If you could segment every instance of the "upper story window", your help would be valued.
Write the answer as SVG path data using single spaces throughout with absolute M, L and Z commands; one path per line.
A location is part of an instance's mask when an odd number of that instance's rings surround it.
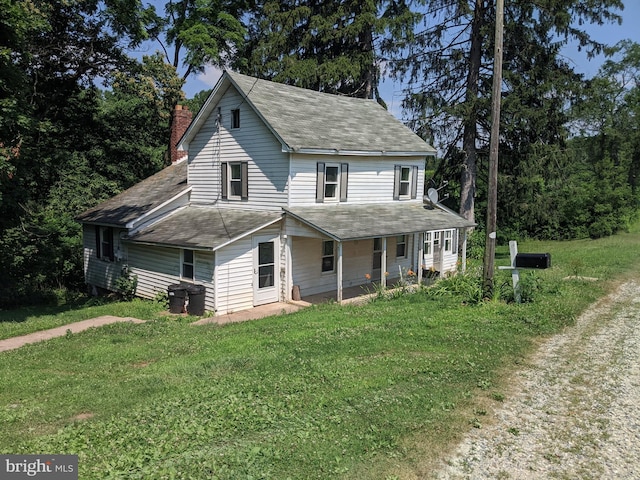
M 317 177 L 316 202 L 319 203 L 337 201 L 343 202 L 347 201 L 348 173 L 348 163 L 334 164 L 321 162 L 317 162 Z
M 407 254 L 407 246 L 406 235 L 401 235 L 396 237 L 396 257 L 399 258 L 406 258 Z
M 396 165 L 394 168 L 394 187 L 393 200 L 409 199 L 413 199 L 417 198 L 418 166 L 410 166 Z
M 327 241 L 322 241 L 322 263 L 321 272 L 333 272 L 335 268 L 335 258 L 334 241 L 331 240 Z
M 96 238 L 96 254 L 97 258 L 113 261 L 114 259 L 114 236 L 112 227 L 96 226 L 95 230 Z
M 248 162 L 222 162 L 221 167 L 221 182 L 222 198 L 229 200 L 248 200 Z
M 324 197 L 325 201 L 330 200 L 336 200 L 339 198 L 337 196 L 339 192 L 339 165 L 325 165 Z
M 231 110 L 231 127 L 232 129 L 236 129 L 240 128 L 240 110 L 238 109 L 235 109 Z
M 194 280 L 194 268 L 195 264 L 194 259 L 194 251 L 185 249 L 182 250 L 181 269 L 181 278 L 190 280 Z

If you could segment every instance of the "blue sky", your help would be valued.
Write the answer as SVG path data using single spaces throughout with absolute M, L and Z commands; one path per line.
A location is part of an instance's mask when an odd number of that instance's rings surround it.
M 625 0 L 625 8 L 622 14 L 623 20 L 622 25 L 613 24 L 595 25 L 589 25 L 585 26 L 593 39 L 609 45 L 613 45 L 623 39 L 629 39 L 640 44 L 640 0 Z M 604 60 L 604 56 L 599 56 L 589 61 L 585 52 L 579 52 L 574 45 L 568 45 L 563 52 L 566 60 L 575 66 L 576 71 L 584 74 L 588 77 L 593 77 Z M 184 88 L 187 97 L 191 97 L 196 93 L 214 86 L 220 75 L 218 70 L 210 68 L 203 74 L 189 77 Z M 399 112 L 402 96 L 402 85 L 387 81 L 381 87 L 381 94 L 392 112 Z M 151 47 L 151 52 L 156 47 Z M 506 43 L 509 38 L 505 38 Z

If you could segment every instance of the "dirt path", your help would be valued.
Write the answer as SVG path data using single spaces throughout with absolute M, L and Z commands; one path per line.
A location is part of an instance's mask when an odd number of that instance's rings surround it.
M 579 319 L 575 325 L 543 344 L 526 368 L 515 374 L 512 393 L 494 414 L 495 423 L 469 432 L 455 453 L 433 478 L 446 479 L 640 479 L 640 284 L 633 281 L 624 284 L 614 293 L 603 299 Z

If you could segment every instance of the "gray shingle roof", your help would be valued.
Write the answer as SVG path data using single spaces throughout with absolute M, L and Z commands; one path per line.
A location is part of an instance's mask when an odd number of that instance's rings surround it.
M 400 235 L 452 228 L 472 227 L 476 224 L 471 222 L 456 214 L 444 211 L 438 208 L 430 207 L 417 203 L 396 202 L 384 204 L 353 205 L 341 204 L 304 207 L 293 207 L 285 209 L 287 213 L 333 238 L 343 241 L 379 237 Z
M 164 203 L 187 189 L 187 162 L 183 161 L 168 167 L 115 196 L 84 212 L 77 217 L 79 222 L 125 227 L 129 222 L 138 218 Z
M 177 211 L 169 216 L 129 237 L 128 240 L 139 243 L 168 245 L 185 248 L 214 250 L 253 231 L 277 221 L 282 217 L 282 212 L 240 210 L 215 207 L 211 206 L 190 206 Z
M 277 136 L 292 150 L 322 150 L 399 153 L 434 154 L 435 150 L 375 101 L 323 93 L 259 79 L 227 71 L 226 74 Z

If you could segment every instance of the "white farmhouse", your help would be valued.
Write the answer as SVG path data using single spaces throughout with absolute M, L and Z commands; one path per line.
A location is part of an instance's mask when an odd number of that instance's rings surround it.
M 84 267 L 87 284 L 110 290 L 125 264 L 138 279 L 137 295 L 149 298 L 181 281 L 205 286 L 205 309 L 222 315 L 267 303 L 291 301 L 294 290 L 304 297 L 330 291 L 341 302 L 345 289 L 374 281 L 398 276 L 399 271 L 431 269 L 441 272 L 456 271 L 458 230 L 475 225 L 443 207 L 423 204 L 425 159 L 436 151 L 374 101 L 331 95 L 226 72 L 178 142 L 178 150 L 189 154 L 155 175 L 79 216 L 84 228 Z

